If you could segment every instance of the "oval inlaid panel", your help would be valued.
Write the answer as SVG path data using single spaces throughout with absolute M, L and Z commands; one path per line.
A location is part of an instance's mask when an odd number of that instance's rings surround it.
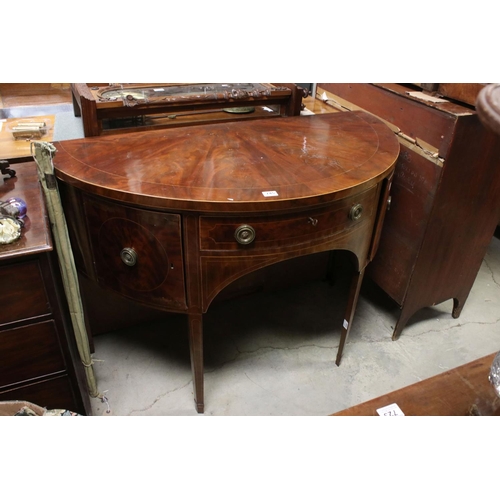
M 113 274 L 118 281 L 130 289 L 142 292 L 153 290 L 161 285 L 167 277 L 169 270 L 169 260 L 166 250 L 151 232 L 139 224 L 123 218 L 115 218 L 107 219 L 102 225 L 99 231 L 99 251 L 108 272 Z M 120 255 L 123 248 L 131 248 L 137 255 L 136 265 L 130 266 L 124 263 Z

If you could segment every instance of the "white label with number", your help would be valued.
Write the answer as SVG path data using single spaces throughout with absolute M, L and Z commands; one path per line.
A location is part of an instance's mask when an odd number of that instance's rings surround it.
M 376 410 L 380 417 L 381 416 L 405 416 L 403 412 L 400 408 L 396 403 L 394 403 Z

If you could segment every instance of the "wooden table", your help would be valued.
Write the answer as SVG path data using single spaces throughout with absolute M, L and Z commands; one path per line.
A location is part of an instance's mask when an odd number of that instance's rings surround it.
M 346 338 L 350 331 L 365 267 L 375 254 L 385 212 L 392 174 L 399 151 L 397 138 L 381 121 L 365 113 L 355 112 L 217 124 L 80 139 L 56 143 L 57 153 L 54 160 L 78 270 L 102 286 L 140 303 L 166 311 L 187 314 L 188 320 L 195 399 L 198 412 L 204 411 L 202 316 L 218 293 L 235 280 L 261 268 L 296 257 L 338 249 L 349 250 L 353 258 L 353 278 L 336 361 L 339 365 Z
M 485 416 L 500 415 L 500 401 L 488 379 L 490 368 L 496 353 L 492 354 L 404 388 L 336 413 L 334 416 L 378 416 L 377 410 L 396 403 L 406 416 L 465 416 L 474 412 Z
M 55 115 L 44 115 L 44 116 L 13 118 L 4 119 L 0 121 L 1 128 L 0 133 L 0 160 L 7 160 L 11 163 L 16 163 L 29 161 L 33 160 L 30 149 L 31 140 L 14 139 L 11 128 L 21 123 L 30 122 L 45 122 L 47 126 L 47 133 L 38 140 L 52 142 L 55 122 Z
M 72 83 L 71 86 L 75 116 L 82 116 L 85 137 L 134 131 L 139 127 L 143 130 L 168 127 L 189 126 L 195 124 L 224 122 L 229 121 L 286 116 L 296 116 L 300 114 L 302 99 L 306 93 L 303 89 L 292 83 L 235 83 L 231 84 L 213 83 L 145 83 L 123 84 L 83 83 Z M 243 113 L 227 112 L 227 109 L 252 107 L 253 112 Z

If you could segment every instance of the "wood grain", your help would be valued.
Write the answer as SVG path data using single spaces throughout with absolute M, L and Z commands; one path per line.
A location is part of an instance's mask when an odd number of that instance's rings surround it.
M 272 211 L 318 205 L 365 190 L 377 184 L 396 160 L 399 146 L 394 134 L 379 120 L 365 113 L 355 112 L 255 121 L 248 123 L 217 124 L 176 129 L 72 140 L 56 143 L 57 152 L 54 162 L 57 176 L 65 182 L 97 195 L 142 206 L 216 212 Z M 262 192 L 275 191 L 279 196 L 265 197 Z
M 482 416 L 500 415 L 500 401 L 488 379 L 491 364 L 496 353 L 494 353 L 422 381 L 336 413 L 333 416 L 378 416 L 377 410 L 391 404 L 396 403 L 406 416 L 465 416 L 469 414 L 473 405 Z

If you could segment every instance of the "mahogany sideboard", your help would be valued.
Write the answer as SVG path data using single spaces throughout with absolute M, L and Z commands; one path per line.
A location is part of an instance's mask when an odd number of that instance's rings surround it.
M 90 403 L 85 375 L 77 350 L 61 280 L 56 253 L 53 247 L 52 238 L 35 162 L 16 164 L 16 176 L 0 180 L 0 200 L 15 196 L 26 200 L 28 209 L 20 239 L 12 243 L 0 245 L 0 354 L 0 400 L 23 400 L 51 409 L 67 409 L 83 415 L 91 414 Z
M 473 107 L 424 93 L 410 86 L 398 84 L 346 84 L 320 83 L 317 88 L 326 93 L 329 103 L 341 110 L 365 110 L 382 119 L 393 129 L 401 144 L 401 153 L 396 165 L 391 195 L 391 208 L 386 218 L 377 255 L 367 270 L 368 275 L 400 306 L 401 311 L 393 332 L 393 339 L 397 339 L 407 322 L 418 310 L 453 299 L 452 316 L 458 318 L 469 294 L 500 218 L 500 138 L 482 125 Z
M 106 289 L 154 308 L 187 315 L 196 410 L 204 412 L 202 317 L 218 293 L 235 280 L 254 271 L 292 258 L 340 249 L 349 251 L 354 263 L 349 295 L 336 361 L 339 365 L 346 338 L 350 331 L 365 267 L 375 254 L 386 207 L 394 165 L 399 153 L 399 144 L 391 130 L 381 121 L 365 113 L 355 112 L 265 120 L 245 121 L 87 138 L 55 143 L 57 151 L 54 161 L 77 267 L 82 274 Z
M 124 84 L 86 83 L 71 83 L 74 114 L 82 117 L 85 138 L 113 133 L 135 131 L 139 128 L 143 130 L 158 128 L 261 118 L 269 118 L 300 115 L 302 104 L 302 98 L 307 96 L 308 91 L 292 83 L 189 83 L 146 83 Z

